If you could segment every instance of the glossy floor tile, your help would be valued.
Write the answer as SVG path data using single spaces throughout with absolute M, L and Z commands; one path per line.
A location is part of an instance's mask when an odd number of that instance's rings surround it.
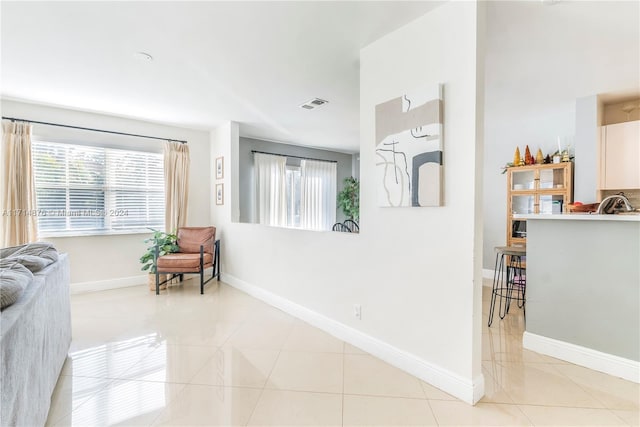
M 337 426 L 342 424 L 342 394 L 318 393 L 271 390 L 264 390 L 248 424 L 252 426 Z
M 624 410 L 631 410 L 636 411 L 640 410 L 640 385 L 596 371 L 579 366 L 568 364 L 567 365 L 555 366 L 556 370 L 572 380 L 592 396 L 608 408 Z
M 61 375 L 58 381 L 51 400 L 51 408 L 48 415 L 48 419 L 50 423 L 54 423 L 69 415 L 83 403 L 89 399 L 113 380 L 100 378 Z
M 502 320 L 496 317 L 491 328 L 486 327 L 490 291 L 485 287 L 483 298 L 482 370 L 485 380 L 485 397 L 474 407 L 310 325 L 226 285 L 213 282 L 201 296 L 196 282 L 189 280 L 156 296 L 143 286 L 72 296 L 73 343 L 53 396 L 47 426 L 190 426 L 194 425 L 321 426 L 539 425 L 543 426 L 606 425 L 639 425 L 639 385 L 526 350 L 521 347 L 525 321 L 521 310 L 515 308 Z
M 343 354 L 329 353 L 299 352 L 289 352 L 282 350 L 265 387 L 271 389 L 334 393 L 341 394 L 343 390 Z
M 459 401 L 429 401 L 438 425 L 445 426 L 523 426 L 532 425 L 532 423 L 518 407 L 514 405 L 497 404 L 489 403 L 479 403 L 475 406 L 471 406 Z
M 427 383 L 420 381 L 422 387 L 425 395 L 427 399 L 440 400 L 457 400 L 455 397 Z
M 149 426 L 178 394 L 184 386 L 183 384 L 175 384 L 154 382 L 119 380 L 114 380 L 95 394 L 67 416 L 53 424 L 59 426 L 94 426 L 101 425 L 142 426 Z
M 561 374 L 553 364 L 526 364 L 514 362 L 504 362 L 498 374 L 497 382 L 516 403 L 534 405 L 557 406 L 588 408 L 604 408 L 603 404 L 588 393 L 571 379 Z M 554 393 L 548 393 L 551 388 Z
M 414 399 L 390 397 L 366 396 L 345 395 L 344 399 L 343 424 L 347 426 L 436 426 L 437 424 L 428 401 L 424 399 Z
M 278 358 L 279 351 L 269 350 L 261 350 L 243 349 L 227 345 L 217 350 L 213 357 L 198 371 L 190 383 L 212 385 L 263 388 Z
M 288 351 L 319 352 L 344 353 L 344 343 L 323 331 L 297 319 L 290 334 L 283 347 L 283 350 Z
M 370 355 L 345 355 L 344 368 L 344 393 L 377 396 L 419 398 L 424 398 L 425 396 L 420 380 Z
M 519 407 L 529 420 L 536 425 L 543 426 L 555 426 L 559 425 L 576 426 L 622 426 L 627 424 L 623 420 L 607 409 L 577 408 L 569 408 L 542 406 L 519 405 Z
M 181 393 L 166 408 L 153 423 L 154 426 L 189 426 L 198 425 L 203 426 L 246 425 L 256 405 L 261 394 L 261 389 L 195 385 L 191 384 L 185 386 Z
M 144 381 L 152 381 L 172 383 L 188 383 L 204 366 L 213 356 L 218 349 L 211 346 L 185 346 L 162 343 L 139 362 L 133 366 L 120 376 L 122 378 Z

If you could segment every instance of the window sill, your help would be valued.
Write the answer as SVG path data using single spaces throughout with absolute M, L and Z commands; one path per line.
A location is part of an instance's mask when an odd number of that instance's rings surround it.
M 101 231 L 83 231 L 53 232 L 38 232 L 38 238 L 56 238 L 79 237 L 109 236 L 127 235 L 138 234 L 151 234 L 154 232 L 149 229 L 137 229 L 133 230 Z

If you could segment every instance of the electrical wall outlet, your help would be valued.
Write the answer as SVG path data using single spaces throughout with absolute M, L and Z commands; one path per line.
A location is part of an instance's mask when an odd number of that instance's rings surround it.
M 357 304 L 354 304 L 353 309 L 354 316 L 358 319 L 361 320 L 361 305 Z

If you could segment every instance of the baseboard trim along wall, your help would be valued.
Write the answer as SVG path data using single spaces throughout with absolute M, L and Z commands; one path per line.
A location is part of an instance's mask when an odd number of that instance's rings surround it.
M 492 269 L 483 269 L 482 271 L 482 275 L 483 279 L 489 279 L 493 280 L 494 278 L 494 270 Z M 484 282 L 483 280 L 483 285 L 487 287 L 492 287 L 492 284 L 487 282 Z
M 147 274 L 133 276 L 120 278 L 95 281 L 71 283 L 70 288 L 70 294 L 76 294 L 115 289 L 146 284 L 148 280 L 148 274 Z
M 635 361 L 566 342 L 531 333 L 525 331 L 523 337 L 523 347 L 530 350 L 576 364 L 585 367 L 619 377 L 636 383 L 640 383 L 640 362 Z
M 314 326 L 328 333 L 333 336 L 359 348 L 412 375 L 452 395 L 469 404 L 474 404 L 480 400 L 484 394 L 484 378 L 482 374 L 470 381 L 454 373 L 425 361 L 413 355 L 346 325 L 268 291 L 239 279 L 227 273 L 223 276 L 225 283 Z

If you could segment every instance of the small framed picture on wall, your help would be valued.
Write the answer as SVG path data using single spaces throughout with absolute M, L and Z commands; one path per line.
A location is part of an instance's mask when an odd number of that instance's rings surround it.
M 222 156 L 217 158 L 216 159 L 216 179 L 223 179 L 224 175 L 224 161 L 223 163 L 224 157 Z
M 224 203 L 224 190 L 223 185 L 221 182 L 220 184 L 216 184 L 216 205 L 223 205 Z

